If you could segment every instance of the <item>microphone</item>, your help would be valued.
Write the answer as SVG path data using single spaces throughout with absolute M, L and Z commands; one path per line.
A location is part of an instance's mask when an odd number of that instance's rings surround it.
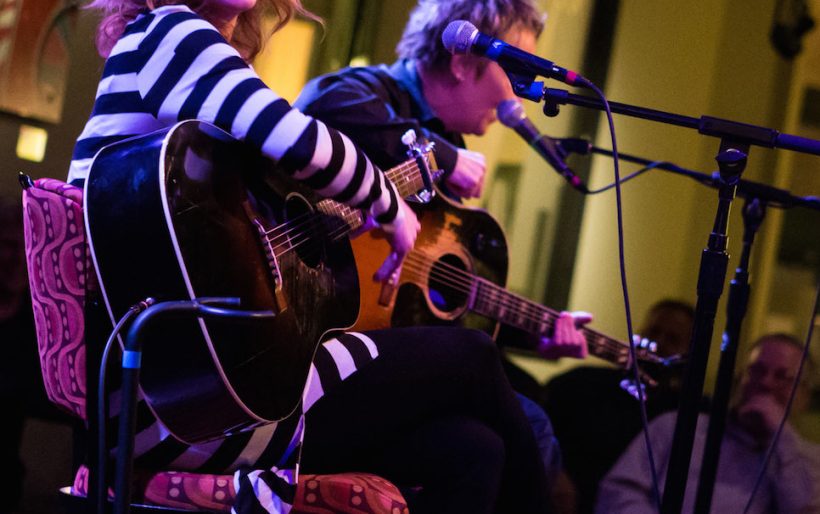
M 563 159 L 566 153 L 559 149 L 554 140 L 546 135 L 542 135 L 528 118 L 521 103 L 513 98 L 501 102 L 497 107 L 497 116 L 503 125 L 511 128 L 542 156 L 550 165 L 554 169 L 568 181 L 573 188 L 585 194 L 590 191 L 581 180 L 568 166 Z
M 480 32 L 472 23 L 462 20 L 450 22 L 442 34 L 442 41 L 445 48 L 452 54 L 471 54 L 486 57 L 496 62 L 508 73 L 529 76 L 536 75 L 556 79 L 570 85 L 588 87 L 589 81 L 575 72 L 558 66 L 547 60 L 529 53 L 509 44 Z

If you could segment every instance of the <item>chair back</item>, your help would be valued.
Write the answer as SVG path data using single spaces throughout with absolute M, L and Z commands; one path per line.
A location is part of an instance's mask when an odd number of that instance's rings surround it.
M 30 183 L 23 192 L 25 248 L 40 362 L 47 396 L 54 404 L 86 421 L 86 358 L 84 314 L 88 292 L 98 289 L 85 233 L 81 189 L 58 180 L 43 178 Z

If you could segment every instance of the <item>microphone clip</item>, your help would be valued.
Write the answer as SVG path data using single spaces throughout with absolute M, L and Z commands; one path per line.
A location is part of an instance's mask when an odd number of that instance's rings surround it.
M 511 83 L 513 91 L 517 96 L 534 102 L 540 102 L 543 97 L 543 92 L 545 86 L 543 81 L 535 81 L 535 77 L 510 72 L 506 72 L 507 75 Z
M 564 103 L 550 95 L 546 94 L 547 90 L 544 81 L 535 81 L 535 77 L 531 75 L 526 75 L 510 72 L 506 72 L 507 76 L 511 83 L 513 91 L 517 96 L 537 103 L 543 102 L 543 112 L 548 117 L 556 117 L 560 112 L 559 104 Z

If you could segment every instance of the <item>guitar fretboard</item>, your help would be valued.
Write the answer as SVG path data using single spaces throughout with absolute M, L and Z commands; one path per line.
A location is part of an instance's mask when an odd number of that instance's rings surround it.
M 545 335 L 550 333 L 559 315 L 558 312 L 509 291 L 483 278 L 476 277 L 470 307 L 472 311 L 487 317 L 504 323 L 532 334 Z M 581 331 L 585 338 L 591 354 L 620 366 L 626 366 L 629 361 L 629 350 L 626 344 L 595 331 L 587 328 L 582 328 Z
M 353 208 L 331 199 L 326 199 L 317 203 L 317 209 L 325 214 L 340 219 L 346 226 L 341 228 L 331 227 L 330 232 L 336 237 L 341 237 L 363 226 L 364 217 L 361 210 Z M 413 195 L 424 186 L 421 171 L 416 160 L 410 160 L 386 171 L 385 175 L 396 187 L 398 194 L 403 198 Z

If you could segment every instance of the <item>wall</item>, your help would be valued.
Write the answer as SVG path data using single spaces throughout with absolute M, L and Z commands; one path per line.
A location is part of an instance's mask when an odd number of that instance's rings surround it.
M 791 66 L 775 54 L 767 40 L 775 1 L 767 0 L 748 2 L 732 0 L 686 2 L 625 0 L 622 5 L 606 94 L 612 100 L 693 116 L 710 115 L 775 128 L 782 126 Z M 654 171 L 624 187 L 625 251 L 633 315 L 639 318 L 654 301 L 669 296 L 694 302 L 701 250 L 705 247 L 716 210 L 716 192 L 681 177 Z M 618 273 L 614 194 L 588 198 L 572 288 L 571 307 L 591 310 L 597 315 L 596 326 L 613 334 L 626 334 L 624 312 Z M 662 159 L 708 173 L 716 169 L 713 159 L 719 141 L 691 130 L 617 116 L 615 120 L 620 151 L 654 159 Z M 744 178 L 766 182 L 771 176 L 779 153 L 753 148 Z M 730 262 L 727 278 L 731 277 L 738 258 L 742 224 L 740 217 L 741 200 L 733 208 L 730 230 Z M 600 185 L 613 181 L 611 160 L 601 158 L 594 164 L 593 184 Z M 718 337 L 724 325 L 725 294 L 714 326 Z M 602 126 L 596 140 L 601 147 L 611 146 Z M 712 344 L 713 363 L 719 345 Z
M 102 70 L 102 59 L 97 55 L 93 45 L 93 29 L 96 19 L 88 12 L 82 11 L 78 14 L 76 31 L 71 38 L 71 61 L 61 122 L 57 124 L 50 124 L 24 119 L 0 112 L 0 163 L 3 163 L 0 175 L 0 194 L 19 196 L 20 190 L 17 180 L 17 172 L 24 172 L 36 178 L 45 176 L 63 179 L 66 177 L 74 143 L 82 128 L 92 108 L 97 82 Z M 16 154 L 16 147 L 20 124 L 28 124 L 46 129 L 48 133 L 48 144 L 43 162 L 35 163 L 19 159 Z

